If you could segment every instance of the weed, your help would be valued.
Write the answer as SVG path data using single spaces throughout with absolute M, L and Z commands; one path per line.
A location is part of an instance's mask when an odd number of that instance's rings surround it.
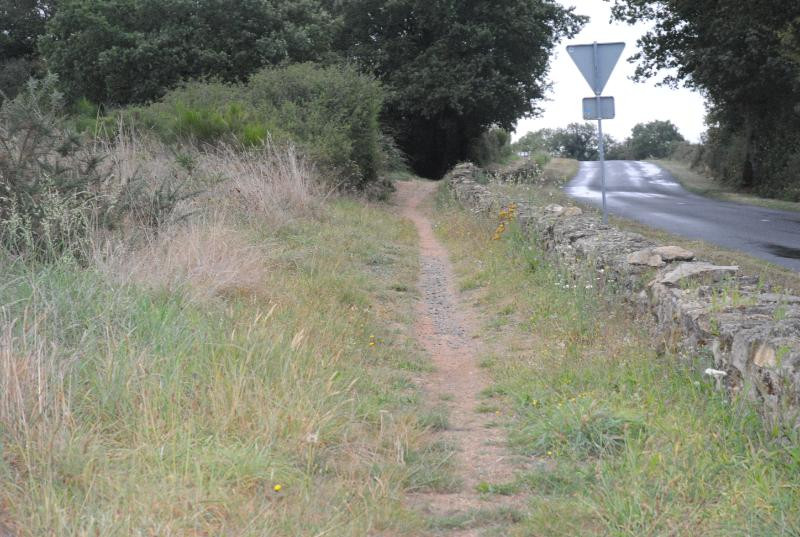
M 429 529 L 443 531 L 462 530 L 466 530 L 500 524 L 512 524 L 520 522 L 523 518 L 522 513 L 515 509 L 504 507 L 494 509 L 479 509 L 453 515 L 448 515 L 430 519 L 428 523 Z
M 485 482 L 480 482 L 476 487 L 476 491 L 481 494 L 492 494 L 505 496 L 509 496 L 517 494 L 520 488 L 519 484 L 515 483 L 497 484 L 492 484 Z
M 419 423 L 422 428 L 437 431 L 445 430 L 449 428 L 449 413 L 446 407 L 442 406 L 439 406 L 428 410 L 419 416 Z
M 409 450 L 405 456 L 405 461 L 409 468 L 404 484 L 405 488 L 412 492 L 437 492 L 444 493 L 457 491 L 461 487 L 461 483 L 452 470 L 455 447 L 441 440 L 415 450 Z

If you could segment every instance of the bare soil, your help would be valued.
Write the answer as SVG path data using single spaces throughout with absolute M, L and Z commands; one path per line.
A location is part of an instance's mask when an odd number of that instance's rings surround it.
M 420 295 L 415 333 L 419 341 L 431 357 L 435 371 L 419 379 L 428 404 L 432 406 L 445 406 L 449 412 L 449 425 L 447 429 L 436 433 L 441 439 L 457 447 L 455 470 L 462 485 L 458 491 L 445 493 L 431 492 L 412 494 L 411 503 L 430 517 L 451 517 L 455 515 L 487 511 L 503 507 L 517 507 L 521 502 L 521 496 L 501 496 L 478 492 L 479 484 L 499 485 L 511 482 L 523 462 L 512 455 L 506 447 L 504 428 L 500 424 L 501 419 L 493 413 L 480 413 L 475 410 L 481 402 L 481 392 L 490 385 L 490 379 L 478 363 L 484 347 L 478 333 L 481 313 L 459 296 L 447 251 L 437 239 L 432 225 L 422 206 L 435 192 L 437 185 L 428 181 L 397 182 L 396 202 L 403 214 L 415 224 L 419 235 L 421 270 L 418 284 Z M 478 521 L 467 529 L 454 530 L 446 535 L 468 536 L 479 535 L 482 524 Z

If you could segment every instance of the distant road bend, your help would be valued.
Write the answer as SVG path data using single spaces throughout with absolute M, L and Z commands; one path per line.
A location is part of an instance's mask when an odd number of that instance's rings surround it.
M 720 201 L 693 194 L 685 190 L 667 171 L 652 163 L 636 161 L 607 161 L 606 169 L 607 202 L 609 213 L 689 238 L 702 240 L 730 249 L 738 250 L 800 272 L 800 213 L 770 209 L 749 205 Z M 571 197 L 598 207 L 602 206 L 599 162 L 582 162 L 575 178 L 566 185 L 565 190 Z

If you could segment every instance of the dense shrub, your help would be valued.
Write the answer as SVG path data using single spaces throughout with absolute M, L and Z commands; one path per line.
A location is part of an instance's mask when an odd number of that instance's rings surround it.
M 513 152 L 511 145 L 511 137 L 508 131 L 498 128 L 494 128 L 488 130 L 473 142 L 470 148 L 470 156 L 473 161 L 482 166 L 485 166 L 496 163 L 502 163 L 512 158 Z
M 135 225 L 157 228 L 171 217 L 177 204 L 197 193 L 188 188 L 193 170 L 186 166 L 163 167 L 151 175 L 139 169 L 121 170 L 112 153 L 118 149 L 110 142 L 102 143 L 90 136 L 77 133 L 73 127 L 74 121 L 65 118 L 62 94 L 57 90 L 58 80 L 53 74 L 38 80 L 31 79 L 16 98 L 4 102 L 0 107 L 0 247 L 12 253 L 51 259 L 66 254 L 79 256 L 85 253 L 86 242 L 97 228 L 112 229 L 131 218 Z
M 376 180 L 380 170 L 388 161 L 382 155 L 382 146 L 387 147 L 380 129 L 379 116 L 383 100 L 383 92 L 379 82 L 348 67 L 323 67 L 312 64 L 299 64 L 286 67 L 260 70 L 245 84 L 231 85 L 219 82 L 193 82 L 170 92 L 159 102 L 149 106 L 126 110 L 124 115 L 172 140 L 189 139 L 202 143 L 212 143 L 229 139 L 250 146 L 263 144 L 268 138 L 277 143 L 291 141 L 300 145 L 306 153 L 323 166 L 333 169 L 335 177 L 347 187 L 360 188 Z
M 101 157 L 89 147 L 75 134 L 62 129 L 63 96 L 56 89 L 57 81 L 55 77 L 49 76 L 40 81 L 30 80 L 15 99 L 5 101 L 0 108 L 0 223 L 2 227 L 1 241 L 5 247 L 15 252 L 30 250 L 55 255 L 74 244 L 91 226 L 90 219 L 99 200 L 102 187 L 108 178 L 100 169 Z
M 671 147 L 671 152 L 668 158 L 688 164 L 693 167 L 700 165 L 703 159 L 705 147 L 702 143 L 698 144 L 685 141 L 673 143 Z
M 738 124 L 731 124 L 726 121 L 717 121 L 709 127 L 703 158 L 703 163 L 717 179 L 735 188 L 752 192 L 761 196 L 781 198 L 800 202 L 800 174 L 796 165 L 800 158 L 800 120 L 789 121 L 790 117 L 787 113 L 787 117 L 780 128 L 769 132 L 764 129 L 756 142 L 755 129 L 744 129 Z

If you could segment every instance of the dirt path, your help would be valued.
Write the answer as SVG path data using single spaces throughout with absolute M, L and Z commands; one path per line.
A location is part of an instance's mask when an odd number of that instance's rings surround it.
M 520 503 L 519 497 L 482 494 L 477 491 L 478 484 L 498 485 L 512 481 L 517 463 L 505 447 L 505 435 L 502 427 L 496 427 L 497 416 L 475 411 L 481 401 L 480 394 L 491 383 L 480 366 L 481 344 L 477 338 L 479 313 L 470 305 L 460 301 L 447 251 L 435 237 L 431 222 L 419 206 L 434 194 L 436 183 L 414 181 L 397 183 L 396 200 L 404 215 L 416 225 L 420 240 L 421 276 L 418 284 L 421 296 L 416 326 L 416 336 L 432 358 L 436 371 L 420 379 L 428 404 L 432 406 L 444 404 L 449 412 L 449 428 L 437 434 L 458 447 L 455 468 L 462 485 L 458 492 L 413 494 L 412 503 L 432 517 L 450 517 L 461 514 L 474 514 L 476 518 L 486 517 L 485 521 L 477 520 L 466 529 L 454 530 L 447 535 L 469 536 L 478 535 L 481 528 L 493 523 L 485 513 L 501 507 L 514 507 Z

